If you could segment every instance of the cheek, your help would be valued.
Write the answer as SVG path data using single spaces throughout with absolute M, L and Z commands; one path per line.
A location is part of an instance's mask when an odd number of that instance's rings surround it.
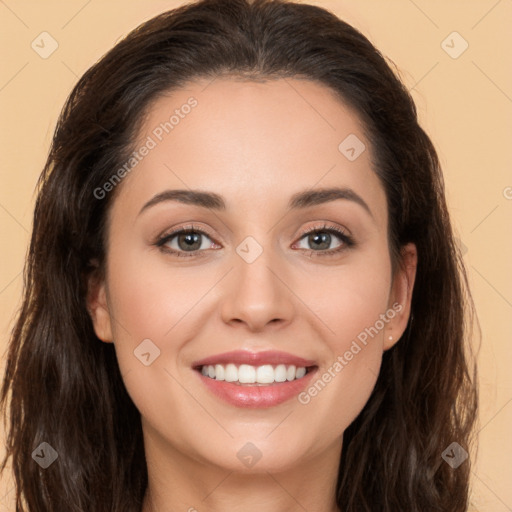
M 112 299 L 111 314 L 116 355 L 127 392 L 143 417 L 151 418 L 165 429 L 176 428 L 178 412 L 192 408 L 191 413 L 201 414 L 200 408 L 194 409 L 195 404 L 180 384 L 182 377 L 176 373 L 176 360 L 183 344 L 191 337 L 184 329 L 193 320 L 194 304 L 212 285 L 215 276 L 211 276 L 211 283 L 191 283 L 192 269 L 188 273 L 165 266 L 157 266 L 149 258 L 112 250 L 109 266 L 109 295 Z M 181 429 L 186 432 L 186 425 Z
M 364 332 L 377 324 L 380 337 L 383 330 L 379 316 L 386 312 L 389 298 L 391 283 L 391 271 L 389 261 L 384 258 L 361 258 L 353 263 L 330 269 L 327 274 L 324 270 L 310 277 L 307 283 L 303 284 L 303 293 L 308 293 L 308 304 L 318 316 L 325 328 L 325 332 L 333 349 L 344 352 L 347 348 L 347 342 L 356 338 L 360 335 L 364 339 Z
M 317 292 L 311 297 L 314 304 L 313 308 L 321 320 L 322 331 L 327 350 L 317 377 L 299 398 L 300 402 L 308 407 L 312 407 L 317 417 L 329 418 L 334 430 L 344 430 L 355 418 L 364 406 L 372 392 L 380 370 L 386 325 L 394 316 L 394 311 L 387 310 L 391 282 L 390 271 L 385 259 L 368 264 L 335 269 L 329 279 L 322 280 L 327 284 L 322 289 L 322 293 Z
M 330 433 L 324 437 L 326 442 L 345 431 L 359 414 L 367 402 L 374 388 L 379 372 L 382 354 L 377 345 L 356 348 L 355 344 L 349 351 L 352 355 L 348 359 L 345 352 L 336 356 L 331 363 L 320 369 L 317 376 L 305 390 L 298 397 L 299 402 L 304 408 L 304 416 L 311 425 L 311 431 L 321 431 Z
M 206 321 L 214 316 L 216 303 L 211 300 L 215 293 L 209 293 L 225 272 L 225 269 L 215 269 L 209 265 L 174 268 L 162 258 L 150 257 L 140 253 L 131 254 L 116 249 L 111 254 L 109 266 L 109 294 L 112 298 L 111 313 L 116 354 L 121 373 L 125 378 L 127 390 L 141 412 L 157 403 L 159 399 L 166 401 L 170 395 L 174 397 L 183 395 L 183 390 L 178 384 L 183 378 L 180 360 L 183 348 L 198 336 Z
M 178 269 L 159 261 L 155 262 L 156 258 L 141 254 L 133 256 L 127 255 L 121 260 L 114 251 L 111 260 L 111 271 L 109 277 L 109 291 L 113 301 L 112 315 L 119 321 L 116 330 L 118 340 L 123 342 L 128 336 L 134 341 L 146 338 L 164 339 L 169 335 L 174 325 L 187 315 L 205 292 L 215 283 L 216 276 L 207 271 L 201 271 L 192 267 Z

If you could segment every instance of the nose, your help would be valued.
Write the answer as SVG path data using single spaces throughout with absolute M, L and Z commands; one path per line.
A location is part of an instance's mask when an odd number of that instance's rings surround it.
M 283 262 L 278 262 L 276 256 L 270 254 L 271 250 L 264 250 L 254 261 L 250 262 L 245 260 L 237 254 L 234 255 L 234 268 L 224 286 L 221 309 L 222 320 L 229 325 L 243 324 L 252 332 L 257 332 L 263 330 L 271 325 L 281 328 L 290 323 L 295 313 L 294 295 L 293 290 L 288 281 Z

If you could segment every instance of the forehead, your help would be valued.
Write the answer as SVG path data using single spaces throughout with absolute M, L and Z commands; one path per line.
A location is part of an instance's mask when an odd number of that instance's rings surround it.
M 381 218 L 385 213 L 385 194 L 371 164 L 371 149 L 364 133 L 364 128 L 356 113 L 337 98 L 331 89 L 319 83 L 296 79 L 281 79 L 264 82 L 243 81 L 226 78 L 194 81 L 155 100 L 148 111 L 134 147 L 136 151 L 145 146 L 151 147 L 124 180 L 120 196 L 133 195 L 130 201 L 134 206 L 167 188 L 201 189 L 219 192 L 227 198 L 228 205 L 261 206 L 280 202 L 287 203 L 290 196 L 299 190 L 335 186 L 348 186 L 363 196 Z

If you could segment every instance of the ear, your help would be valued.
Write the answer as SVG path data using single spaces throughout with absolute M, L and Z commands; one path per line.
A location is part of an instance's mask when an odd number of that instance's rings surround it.
M 387 326 L 384 338 L 384 350 L 391 348 L 400 338 L 406 329 L 411 311 L 411 302 L 417 267 L 417 249 L 414 243 L 409 243 L 402 247 L 401 252 L 401 258 L 392 283 L 388 306 L 389 308 L 394 310 L 396 314 L 389 322 Z
M 107 296 L 105 279 L 102 272 L 100 272 L 96 261 L 94 261 L 92 266 L 97 267 L 88 275 L 87 282 L 87 291 L 86 304 L 88 312 L 91 317 L 95 333 L 99 339 L 105 342 L 112 342 L 113 340 L 111 324 L 111 320 L 108 303 Z

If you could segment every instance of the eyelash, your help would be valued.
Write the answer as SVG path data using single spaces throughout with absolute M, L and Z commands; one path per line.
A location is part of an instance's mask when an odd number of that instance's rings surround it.
M 299 241 L 311 233 L 324 233 L 333 234 L 339 237 L 343 243 L 340 247 L 333 249 L 317 251 L 314 250 L 302 249 L 308 253 L 310 257 L 314 256 L 325 257 L 334 256 L 347 249 L 353 248 L 356 244 L 353 237 L 345 233 L 342 229 L 324 224 L 323 226 L 311 228 L 301 233 L 299 237 Z M 199 234 L 204 235 L 213 240 L 213 237 L 208 232 L 193 225 L 189 225 L 162 236 L 154 244 L 163 251 L 179 257 L 193 257 L 205 252 L 205 250 L 191 251 L 188 255 L 186 251 L 178 251 L 165 247 L 165 244 L 177 236 L 183 234 Z

